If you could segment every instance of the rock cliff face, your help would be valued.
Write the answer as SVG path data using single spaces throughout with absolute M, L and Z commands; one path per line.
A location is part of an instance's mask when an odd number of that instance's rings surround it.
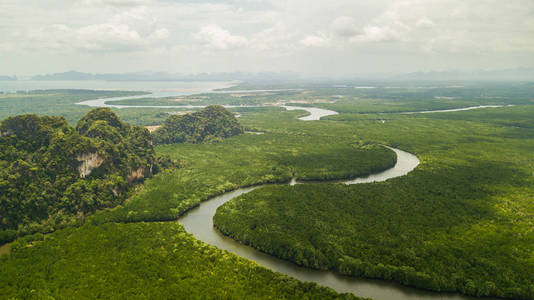
M 41 116 L 31 114 L 9 117 L 0 122 L 0 204 L 0 240 L 5 229 L 18 230 L 22 232 L 45 231 L 68 224 L 99 209 L 114 207 L 122 202 L 129 195 L 128 191 L 133 188 L 135 183 L 152 176 L 152 165 L 157 162 L 151 142 L 151 136 L 147 129 L 122 122 L 111 110 L 102 108 L 92 110 L 82 118 L 74 129 L 63 117 Z
M 128 181 L 131 182 L 141 179 L 145 177 L 145 168 L 141 167 L 135 170 L 132 170 L 129 176 L 128 177 Z
M 103 164 L 104 160 L 104 159 L 100 157 L 97 153 L 90 153 L 88 154 L 79 155 L 78 154 L 77 159 L 81 163 L 78 169 L 80 176 L 80 178 L 84 178 L 90 175 L 93 169 L 97 168 Z

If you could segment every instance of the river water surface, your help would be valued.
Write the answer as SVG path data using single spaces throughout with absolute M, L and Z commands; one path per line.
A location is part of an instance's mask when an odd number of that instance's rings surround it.
M 515 106 L 513 105 L 478 105 L 480 106 L 475 106 L 459 108 L 448 109 L 438 110 L 417 111 L 407 112 L 403 112 L 399 114 L 416 114 L 421 113 L 423 114 L 432 113 L 451 112 L 466 111 L 478 109 L 489 108 L 497 108 Z

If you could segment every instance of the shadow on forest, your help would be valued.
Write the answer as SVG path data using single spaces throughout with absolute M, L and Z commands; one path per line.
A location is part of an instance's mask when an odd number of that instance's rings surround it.
M 442 164 L 438 169 L 427 168 L 417 169 L 405 177 L 392 179 L 385 182 L 366 185 L 357 185 L 349 187 L 355 203 L 349 209 L 356 214 L 371 216 L 384 222 L 383 226 L 394 235 L 403 231 L 416 231 L 428 233 L 448 230 L 453 226 L 459 226 L 471 224 L 478 222 L 482 219 L 492 219 L 496 217 L 494 209 L 496 196 L 500 189 L 494 188 L 501 185 L 516 187 L 524 186 L 527 174 L 504 163 L 479 160 L 473 160 L 462 166 Z M 381 226 L 379 221 L 373 222 L 373 226 Z

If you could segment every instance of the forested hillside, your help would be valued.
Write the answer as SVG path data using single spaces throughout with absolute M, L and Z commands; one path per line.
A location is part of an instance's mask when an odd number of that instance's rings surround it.
M 243 129 L 233 114 L 223 107 L 218 105 L 211 105 L 198 112 L 182 115 L 172 115 L 166 119 L 163 125 L 153 133 L 155 144 L 189 143 L 214 142 L 220 141 L 225 138 L 243 133 Z
M 144 128 L 125 124 L 109 109 L 100 108 L 92 110 L 80 120 L 75 129 L 62 117 L 39 116 L 32 114 L 10 117 L 0 122 L 0 243 L 12 240 L 18 235 L 41 231 L 50 231 L 69 223 L 80 220 L 97 209 L 115 206 L 123 201 L 133 183 L 151 175 L 154 171 L 155 155 L 152 145 L 150 133 Z

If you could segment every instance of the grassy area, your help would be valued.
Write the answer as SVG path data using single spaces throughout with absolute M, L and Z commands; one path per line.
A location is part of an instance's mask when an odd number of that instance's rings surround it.
M 341 113 L 384 113 L 447 109 L 481 105 L 514 104 L 529 104 L 533 96 L 533 83 L 513 82 L 429 82 L 335 82 L 328 83 L 322 82 L 320 83 L 302 83 L 294 87 L 301 88 L 291 94 L 281 98 L 285 102 L 294 102 L 300 106 L 312 106 L 335 110 Z M 260 89 L 261 86 L 250 86 L 244 85 L 233 88 L 240 89 Z M 282 88 L 290 86 L 278 85 L 270 88 Z
M 299 91 L 267 91 L 255 92 L 239 91 L 241 92 L 229 93 L 219 93 L 199 94 L 184 96 L 157 98 L 152 98 L 138 99 L 115 101 L 111 104 L 120 105 L 157 105 L 168 106 L 191 105 L 211 105 L 215 104 L 238 105 L 257 105 L 269 103 L 274 103 L 289 98 L 297 97 L 301 92 Z
M 229 202 L 219 209 L 215 218 L 216 226 L 229 235 L 261 250 L 305 266 L 335 270 L 344 274 L 392 280 L 413 286 L 440 291 L 457 291 L 472 295 L 487 295 L 530 300 L 534 297 L 534 224 L 533 185 L 534 163 L 531 158 L 534 145 L 531 116 L 534 112 L 533 105 L 465 112 L 425 115 L 394 115 L 384 124 L 377 122 L 373 115 L 354 115 L 344 114 L 331 118 L 345 122 L 325 122 L 301 125 L 273 127 L 265 124 L 277 124 L 267 116 L 260 117 L 262 126 L 274 131 L 325 132 L 337 128 L 338 136 L 354 134 L 366 139 L 394 145 L 417 154 L 423 164 L 407 176 L 382 183 L 348 186 L 337 184 L 322 184 L 293 186 L 271 186 L 256 190 Z

